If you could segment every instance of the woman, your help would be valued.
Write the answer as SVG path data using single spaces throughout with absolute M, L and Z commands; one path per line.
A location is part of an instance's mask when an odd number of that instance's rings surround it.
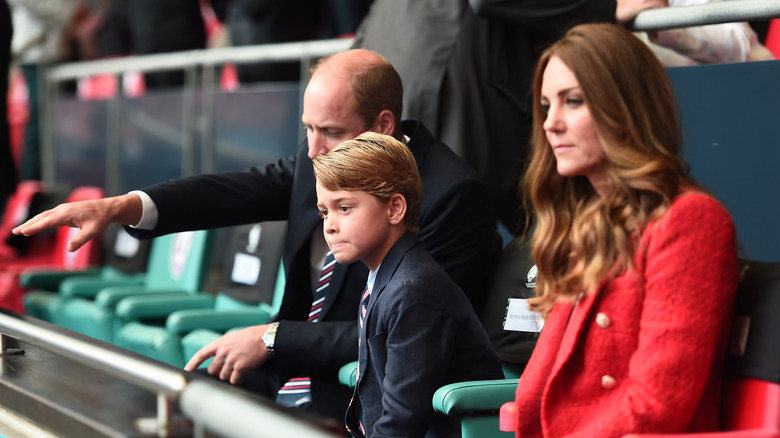
M 575 27 L 541 56 L 534 81 L 534 133 L 531 158 L 522 183 L 536 223 L 531 249 L 538 268 L 537 295 L 530 306 L 547 317 L 541 336 L 517 388 L 517 437 L 618 437 L 631 432 L 675 432 L 717 430 L 722 364 L 738 277 L 735 230 L 727 211 L 688 175 L 686 163 L 679 157 L 679 134 L 673 96 L 665 71 L 651 51 L 628 31 L 610 24 L 588 24 Z

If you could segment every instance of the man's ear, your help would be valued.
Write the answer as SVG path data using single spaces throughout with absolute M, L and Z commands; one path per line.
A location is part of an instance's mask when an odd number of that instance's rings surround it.
M 398 193 L 393 194 L 388 202 L 389 214 L 389 220 L 392 225 L 397 225 L 403 222 L 406 214 L 407 208 L 407 202 L 404 196 Z
M 395 118 L 393 113 L 389 110 L 386 109 L 381 111 L 375 120 L 374 125 L 372 131 L 374 132 L 391 136 L 395 133 Z

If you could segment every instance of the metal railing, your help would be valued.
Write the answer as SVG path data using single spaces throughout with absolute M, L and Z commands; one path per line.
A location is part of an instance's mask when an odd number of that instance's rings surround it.
M 189 381 L 179 372 L 152 362 L 103 347 L 54 330 L 48 329 L 21 318 L 8 311 L 0 311 L 0 356 L 7 353 L 7 337 L 11 337 L 74 361 L 80 364 L 149 391 L 157 395 L 157 432 L 160 437 L 171 436 L 172 402 L 180 401 L 181 410 L 195 423 L 196 431 L 213 430 L 227 438 L 294 436 L 317 438 L 330 438 L 338 436 L 298 417 L 282 412 L 275 406 L 267 406 L 237 394 L 229 387 L 221 383 L 195 380 Z M 264 419 L 263 427 L 257 428 L 257 419 Z
M 185 85 L 183 89 L 181 144 L 181 176 L 214 172 L 216 148 L 214 134 L 214 93 L 218 67 L 227 63 L 239 64 L 261 62 L 300 61 L 301 95 L 308 78 L 308 73 L 312 60 L 348 49 L 353 43 L 352 39 L 327 40 L 210 49 L 62 64 L 51 67 L 45 72 L 44 83 L 46 92 L 41 94 L 43 141 L 41 155 L 42 180 L 50 184 L 56 183 L 55 164 L 57 158 L 54 145 L 51 110 L 48 105 L 56 96 L 56 83 L 100 74 L 120 74 L 131 71 L 152 72 L 167 70 L 185 70 Z M 697 5 L 647 10 L 639 13 L 630 28 L 637 31 L 646 31 L 738 21 L 758 20 L 780 17 L 780 0 L 734 0 Z M 121 146 L 118 133 L 122 99 L 109 100 L 106 147 L 106 180 L 104 186 L 108 194 L 120 193 L 121 172 L 118 164 Z M 203 90 L 200 111 L 196 114 L 195 103 L 197 89 Z M 200 141 L 200 166 L 196 168 L 199 161 L 196 148 L 196 132 Z
M 644 10 L 638 14 L 632 25 L 632 29 L 638 31 L 649 31 L 685 27 L 745 21 L 764 20 L 780 17 L 780 0 L 733 0 L 696 5 Z

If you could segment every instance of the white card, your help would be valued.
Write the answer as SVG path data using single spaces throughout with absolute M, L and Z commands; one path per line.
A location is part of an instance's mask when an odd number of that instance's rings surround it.
M 544 323 L 544 319 L 536 312 L 528 310 L 527 300 L 519 298 L 508 298 L 507 312 L 504 321 L 504 330 L 511 331 L 530 332 L 537 333 L 542 330 Z
M 242 253 L 236 253 L 234 260 L 233 269 L 231 275 L 231 280 L 236 283 L 246 284 L 250 286 L 256 284 L 258 278 L 260 273 L 261 265 L 261 259 L 255 256 Z
M 140 241 L 132 237 L 124 228 L 120 228 L 117 234 L 114 248 L 114 252 L 118 255 L 125 258 L 132 258 L 138 252 L 140 245 Z

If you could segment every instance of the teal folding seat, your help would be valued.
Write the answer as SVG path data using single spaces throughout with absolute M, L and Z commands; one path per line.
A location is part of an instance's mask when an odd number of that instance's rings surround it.
M 24 306 L 28 315 L 57 324 L 61 324 L 58 312 L 65 299 L 75 296 L 94 296 L 98 290 L 109 286 L 128 285 L 141 285 L 145 276 L 152 240 L 139 240 L 131 237 L 121 225 L 111 224 L 103 236 L 102 264 L 95 268 L 79 271 L 58 270 L 27 272 L 20 276 L 20 285 L 27 290 L 24 296 Z
M 114 343 L 119 346 L 178 367 L 183 367 L 190 356 L 185 354 L 182 345 L 182 337 L 194 331 L 205 331 L 216 333 L 215 338 L 232 328 L 266 323 L 278 310 L 284 290 L 284 278 L 281 259 L 287 221 L 274 221 L 231 227 L 228 231 L 227 247 L 223 250 L 223 270 L 221 286 L 215 297 L 209 294 L 193 293 L 188 296 L 139 296 L 123 299 L 117 306 L 117 316 L 121 324 Z
M 119 324 L 115 316 L 115 306 L 124 298 L 139 295 L 186 295 L 202 289 L 210 267 L 213 230 L 200 230 L 175 233 L 157 237 L 152 241 L 146 273 L 139 284 L 117 284 L 110 280 L 79 281 L 81 279 L 69 279 L 64 281 L 60 291 L 64 298 L 57 312 L 59 324 L 67 328 L 110 343 L 114 343 L 114 336 Z

